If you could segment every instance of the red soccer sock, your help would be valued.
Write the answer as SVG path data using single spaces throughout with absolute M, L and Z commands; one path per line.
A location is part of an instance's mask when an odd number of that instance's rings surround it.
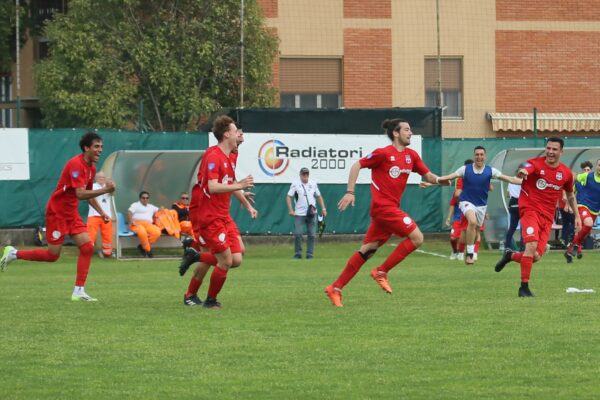
M 583 225 L 581 229 L 575 237 L 572 244 L 570 248 L 571 250 L 573 247 L 573 245 L 581 245 L 592 230 L 592 227 L 587 226 Z
M 475 253 L 478 253 L 480 248 L 481 241 L 479 240 L 475 242 L 475 247 L 474 249 Z
M 361 253 L 357 251 L 357 252 L 352 255 L 348 261 L 346 266 L 338 278 L 333 284 L 333 287 L 341 289 L 350 282 L 366 261 L 363 257 Z
M 227 270 L 221 269 L 220 267 L 216 266 L 213 270 L 210 278 L 210 282 L 208 290 L 208 297 L 216 299 L 224 284 L 227 277 Z
M 517 253 L 513 253 L 511 257 L 511 261 L 517 262 L 520 263 L 523 256 L 523 252 L 519 252 Z
M 17 250 L 17 259 L 32 261 L 54 262 L 58 260 L 60 256 L 52 253 L 46 249 L 36 249 L 32 250 Z
M 199 289 L 203 281 L 202 280 L 198 280 L 197 278 L 193 276 L 190 281 L 185 297 L 188 298 L 194 295 L 197 295 Z
M 406 239 L 401 242 L 391 254 L 387 258 L 382 265 L 377 268 L 378 271 L 387 273 L 398 264 L 411 253 L 417 248 L 410 239 Z
M 465 243 L 459 243 L 458 246 L 458 252 L 460 253 L 464 253 L 465 249 Z
M 217 265 L 218 262 L 216 257 L 211 253 L 206 252 L 204 253 L 200 253 L 199 256 L 199 261 L 207 264 L 213 266 Z
M 458 239 L 452 238 L 451 237 L 450 242 L 453 253 L 457 253 L 458 251 Z
M 79 254 L 77 264 L 77 270 L 75 286 L 85 286 L 85 284 L 89 270 L 94 249 L 93 243 L 90 241 L 79 247 Z
M 533 257 L 527 256 L 523 256 L 520 263 L 521 267 L 521 282 L 526 284 L 529 280 L 533 264 Z

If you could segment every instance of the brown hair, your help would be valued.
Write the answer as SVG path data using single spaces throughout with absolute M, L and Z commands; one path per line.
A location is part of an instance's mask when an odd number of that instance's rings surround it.
M 214 120 L 213 124 L 212 131 L 216 139 L 220 142 L 223 140 L 224 133 L 228 130 L 231 123 L 235 123 L 233 119 L 226 115 L 221 115 Z
M 388 137 L 393 141 L 394 137 L 392 132 L 399 130 L 401 122 L 402 123 L 407 123 L 409 122 L 403 119 L 395 118 L 397 119 L 387 119 L 383 121 L 381 127 L 385 130 Z

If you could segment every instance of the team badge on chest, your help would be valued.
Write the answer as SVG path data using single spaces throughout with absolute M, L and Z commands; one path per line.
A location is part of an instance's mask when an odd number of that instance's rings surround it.
M 409 155 L 405 155 L 405 160 L 406 164 L 411 164 L 412 160 L 410 156 Z
M 563 176 L 561 172 L 557 172 L 556 175 L 556 180 L 560 181 L 561 179 L 562 181 Z

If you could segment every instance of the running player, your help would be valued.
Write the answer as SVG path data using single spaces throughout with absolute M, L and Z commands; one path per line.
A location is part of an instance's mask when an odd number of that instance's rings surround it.
M 579 259 L 583 257 L 582 250 L 583 244 L 586 238 L 590 233 L 597 217 L 600 212 L 600 160 L 597 160 L 594 172 L 585 172 L 578 175 L 576 179 L 577 183 L 577 190 L 576 195 L 578 210 L 582 224 L 581 229 L 575 237 L 572 243 L 564 254 L 568 264 L 572 262 L 574 255 Z
M 95 164 L 99 159 L 103 149 L 102 137 L 93 132 L 88 132 L 82 136 L 79 143 L 82 153 L 70 159 L 63 168 L 56 189 L 49 199 L 46 210 L 46 235 L 48 243 L 48 249 L 18 250 L 11 246 L 5 247 L 0 263 L 0 269 L 4 271 L 9 263 L 17 259 L 32 261 L 54 262 L 59 259 L 65 235 L 70 235 L 72 240 L 79 249 L 75 286 L 71 297 L 71 301 L 98 301 L 85 292 L 84 288 L 91 262 L 94 246 L 78 211 L 79 200 L 87 200 L 107 224 L 111 218 L 106 214 L 96 200 L 97 196 L 115 192 L 115 184 L 110 180 L 106 180 L 105 187 L 92 191 L 96 169 Z
M 351 168 L 346 193 L 338 203 L 339 210 L 343 211 L 350 205 L 354 206 L 355 202 L 354 189 L 361 168 L 371 168 L 372 183 L 371 188 L 372 198 L 370 212 L 372 220 L 360 249 L 351 256 L 346 266 L 337 280 L 325 288 L 325 292 L 335 307 L 342 307 L 342 289 L 355 275 L 366 261 L 393 235 L 406 237 L 380 266 L 371 271 L 371 276 L 386 293 L 392 293 L 386 274 L 423 243 L 423 235 L 414 220 L 399 208 L 400 200 L 411 172 L 418 172 L 428 183 L 442 183 L 448 185 L 449 181 L 441 182 L 435 174 L 431 173 L 416 151 L 409 149 L 412 133 L 409 122 L 401 119 L 383 120 L 382 127 L 392 142 L 389 146 L 375 150 L 355 163 Z
M 519 262 L 521 267 L 521 285 L 518 292 L 518 297 L 534 297 L 528 286 L 533 263 L 541 259 L 546 249 L 546 245 L 552 228 L 556 205 L 562 194 L 562 190 L 566 191 L 567 200 L 572 209 L 576 209 L 576 201 L 573 191 L 574 181 L 572 172 L 567 166 L 560 162 L 560 157 L 563 152 L 564 142 L 561 138 L 553 137 L 547 139 L 544 156 L 528 160 L 523 167 L 518 171 L 517 176 L 523 178 L 521 194 L 519 198 L 519 208 L 523 241 L 525 245 L 525 251 L 517 253 L 507 248 L 495 267 L 495 271 L 500 272 L 508 262 L 513 261 Z M 581 227 L 581 221 L 579 213 L 575 213 L 575 229 L 577 233 Z
M 464 165 L 451 174 L 440 177 L 440 180 L 452 180 L 458 177 L 463 177 L 463 188 L 459 196 L 459 206 L 468 224 L 466 232 L 466 249 L 465 264 L 470 265 L 475 263 L 475 245 L 486 215 L 488 193 L 490 189 L 491 178 L 496 178 L 511 183 L 520 183 L 520 179 L 503 175 L 500 171 L 485 164 L 486 156 L 486 149 L 482 146 L 475 146 L 474 153 L 473 164 Z

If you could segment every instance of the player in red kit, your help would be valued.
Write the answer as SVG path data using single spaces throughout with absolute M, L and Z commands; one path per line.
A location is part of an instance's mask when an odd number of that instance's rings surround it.
M 238 266 L 242 263 L 243 245 L 238 228 L 229 215 L 230 197 L 233 192 L 255 219 L 256 211 L 241 193 L 243 189 L 253 187 L 253 177 L 249 176 L 238 182 L 235 179 L 235 163 L 238 155 L 233 155 L 233 150 L 237 149 L 239 133 L 232 119 L 226 116 L 216 118 L 213 127 L 213 132 L 219 143 L 207 149 L 202 159 L 198 173 L 198 181 L 192 191 L 192 203 L 190 207 L 190 216 L 197 243 L 193 245 L 196 251 L 202 248 L 210 250 L 194 255 L 189 248 L 180 266 L 180 274 L 183 275 L 189 266 L 199 260 L 200 264 L 196 269 L 184 298 L 184 305 L 201 305 L 202 301 L 196 295 L 209 266 L 215 265 L 210 281 L 207 298 L 203 305 L 208 308 L 221 308 L 216 298 L 224 283 L 229 268 Z
M 435 174 L 431 173 L 416 151 L 409 148 L 412 133 L 409 123 L 401 119 L 383 120 L 382 127 L 392 142 L 389 146 L 377 149 L 355 163 L 351 168 L 346 193 L 338 203 L 339 210 L 343 211 L 350 205 L 355 206 L 354 188 L 361 168 L 371 168 L 371 192 L 372 198 L 370 212 L 372 220 L 360 249 L 352 255 L 338 279 L 326 288 L 325 292 L 335 307 L 342 307 L 342 289 L 355 275 L 366 261 L 393 235 L 406 237 L 380 266 L 371 271 L 371 276 L 386 293 L 393 293 L 386 276 L 389 271 L 423 243 L 423 235 L 414 220 L 398 207 L 410 173 L 415 171 L 430 183 L 442 183 L 448 185 L 449 181 L 441 181 Z
M 87 200 L 106 222 L 110 221 L 94 197 L 115 191 L 115 184 L 108 179 L 104 188 L 92 190 L 94 179 L 96 172 L 95 164 L 99 159 L 103 149 L 102 137 L 93 132 L 88 132 L 82 136 L 79 144 L 83 153 L 70 159 L 66 164 L 60 176 L 56 189 L 48 201 L 46 212 L 46 235 L 48 243 L 48 249 L 24 250 L 18 250 L 11 246 L 6 247 L 0 260 L 0 269 L 5 270 L 8 264 L 17 259 L 36 261 L 54 262 L 59 259 L 65 235 L 70 235 L 73 241 L 79 248 L 75 286 L 71 299 L 75 301 L 94 301 L 98 300 L 86 294 L 84 288 L 88 273 L 94 248 L 93 244 L 88 235 L 86 226 L 83 222 L 78 212 L 78 200 Z
M 573 192 L 574 180 L 571 170 L 565 165 L 560 162 L 560 157 L 563 152 L 564 143 L 562 139 L 555 137 L 547 139 L 544 156 L 528 160 L 517 172 L 517 177 L 523 178 L 521 193 L 519 197 L 519 208 L 521 228 L 525 248 L 523 252 L 515 253 L 510 249 L 506 249 L 502 257 L 495 267 L 495 272 L 500 272 L 508 262 L 513 261 L 519 262 L 521 266 L 521 285 L 518 292 L 518 297 L 534 297 L 528 286 L 533 263 L 538 261 L 545 251 L 552 225 L 556 206 L 564 189 L 571 209 L 576 210 L 576 200 Z M 579 231 L 581 227 L 581 220 L 579 214 L 575 212 L 575 230 Z

